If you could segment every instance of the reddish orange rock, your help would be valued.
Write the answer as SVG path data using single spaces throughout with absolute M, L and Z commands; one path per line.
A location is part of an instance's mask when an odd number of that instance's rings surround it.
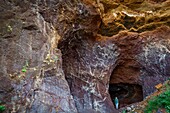
M 164 84 L 160 83 L 156 85 L 155 88 L 159 90 L 163 85 Z

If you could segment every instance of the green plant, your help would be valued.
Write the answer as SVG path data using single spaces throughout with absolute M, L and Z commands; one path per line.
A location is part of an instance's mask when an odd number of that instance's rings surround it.
M 126 112 L 125 108 L 122 112 L 122 113 L 126 113 Z
M 5 111 L 6 107 L 5 109 L 5 106 L 0 105 L 0 113 L 3 113 L 1 112 Z
M 167 90 L 159 95 L 154 97 L 148 101 L 148 105 L 146 107 L 144 111 L 146 113 L 153 113 L 153 111 L 157 111 L 159 108 L 163 108 L 166 109 L 167 113 L 170 113 L 170 90 L 168 87 Z
M 25 66 L 24 68 L 23 66 L 22 72 L 26 72 L 27 71 Z
M 28 62 L 27 60 L 26 63 L 23 67 L 21 71 L 24 72 L 28 71 L 27 70 L 28 65 L 29 67 Z

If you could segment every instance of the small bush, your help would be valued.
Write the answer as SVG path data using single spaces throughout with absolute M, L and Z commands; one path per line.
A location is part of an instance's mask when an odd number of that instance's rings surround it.
M 170 91 L 169 87 L 166 91 L 159 95 L 154 97 L 150 100 L 149 100 L 148 104 L 145 109 L 144 113 L 153 113 L 153 111 L 157 111 L 159 108 L 163 108 L 166 109 L 167 113 L 170 113 Z
M 0 105 L 0 113 L 3 113 L 1 112 L 5 111 L 6 107 L 5 109 L 5 106 Z

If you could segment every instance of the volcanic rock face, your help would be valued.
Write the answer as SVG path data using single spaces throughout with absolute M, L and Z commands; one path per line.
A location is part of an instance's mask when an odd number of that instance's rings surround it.
M 154 87 L 157 83 L 164 82 L 169 76 L 170 44 L 169 12 L 170 0 L 164 0 L 160 1 L 154 0 L 136 0 L 138 1 L 130 0 L 99 0 L 94 1 L 90 0 L 31 0 L 4 0 L 0 2 L 0 80 L 0 104 L 5 105 L 7 109 L 6 112 L 49 113 L 61 112 L 68 113 L 74 113 L 78 112 L 83 113 L 99 113 L 117 113 L 112 102 L 116 95 L 120 100 L 120 107 L 136 102 L 140 101 L 155 90 Z
M 63 52 L 63 68 L 67 78 L 72 93 L 76 102 L 76 105 L 79 110 L 91 107 L 93 109 L 110 112 L 108 103 L 107 99 L 109 99 L 107 91 L 109 84 L 115 84 L 123 83 L 135 85 L 139 85 L 142 87 L 135 87 L 136 90 L 128 91 L 129 95 L 122 99 L 120 94 L 118 96 L 124 105 L 120 105 L 124 107 L 127 103 L 138 102 L 131 99 L 132 98 L 136 98 L 136 100 L 142 100 L 143 96 L 145 97 L 150 94 L 155 90 L 154 87 L 155 85 L 168 79 L 168 69 L 166 69 L 169 65 L 167 61 L 169 55 L 168 42 L 170 35 L 170 29 L 167 27 L 162 27 L 152 32 L 140 33 L 142 34 L 135 33 L 131 33 L 123 32 L 116 36 L 110 37 L 105 37 L 101 36 L 91 37 L 87 34 L 79 33 L 77 36 L 82 39 L 77 39 L 70 41 L 64 41 L 58 45 L 62 47 L 61 49 Z M 98 108 L 94 106 L 97 96 L 100 103 Z M 102 108 L 103 102 L 108 108 Z M 83 97 L 83 103 L 81 99 L 82 99 Z M 109 87 L 113 87 L 112 85 Z M 102 98 L 106 98 L 106 100 Z M 111 104 L 111 108 L 113 107 Z
M 76 34 L 72 36 L 78 36 L 74 38 L 80 38 L 70 41 L 66 41 L 62 43 L 61 44 L 61 49 L 63 52 L 63 68 L 67 78 L 70 88 L 75 100 L 77 109 L 81 111 L 84 109 L 95 109 L 96 111 L 109 112 L 113 111 L 113 106 L 110 100 L 110 98 L 108 92 L 109 75 L 110 75 L 119 54 L 116 50 L 118 48 L 114 45 L 116 44 L 109 43 L 110 41 L 106 42 L 98 40 L 91 36 L 91 34 L 87 34 L 80 31 Z M 72 46 L 67 46 L 70 45 Z
M 38 12 L 38 8 L 37 4 L 31 4 L 30 2 L 22 1 L 1 1 L 1 15 L 0 19 L 1 23 L 0 52 L 1 56 L 0 57 L 0 100 L 2 105 L 3 103 L 6 107 L 6 112 L 14 112 L 21 113 L 25 112 L 30 113 L 49 113 L 64 112 L 66 113 L 77 112 L 72 96 L 71 96 L 69 87 L 65 79 L 65 76 L 62 69 L 62 65 L 61 52 L 57 48 L 57 41 L 61 38 L 58 34 L 53 25 L 45 21 L 41 14 Z

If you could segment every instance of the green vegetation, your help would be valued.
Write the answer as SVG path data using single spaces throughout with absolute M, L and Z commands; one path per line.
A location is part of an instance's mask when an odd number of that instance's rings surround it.
M 145 109 L 144 113 L 153 113 L 153 112 L 158 110 L 159 108 L 166 109 L 166 112 L 169 113 L 170 113 L 170 87 L 167 83 L 165 86 L 166 86 L 166 91 L 157 96 L 154 97 L 149 100 L 148 104 Z
M 126 112 L 125 108 L 122 112 L 122 113 L 126 113 Z
M 25 66 L 24 68 L 23 66 L 22 72 L 26 72 L 27 71 Z
M 22 72 L 26 72 L 27 70 L 28 65 L 29 67 L 28 62 L 27 60 L 26 63 L 23 67 L 22 70 Z
M 0 113 L 3 113 L 1 112 L 5 111 L 6 107 L 5 109 L 5 106 L 0 105 Z

